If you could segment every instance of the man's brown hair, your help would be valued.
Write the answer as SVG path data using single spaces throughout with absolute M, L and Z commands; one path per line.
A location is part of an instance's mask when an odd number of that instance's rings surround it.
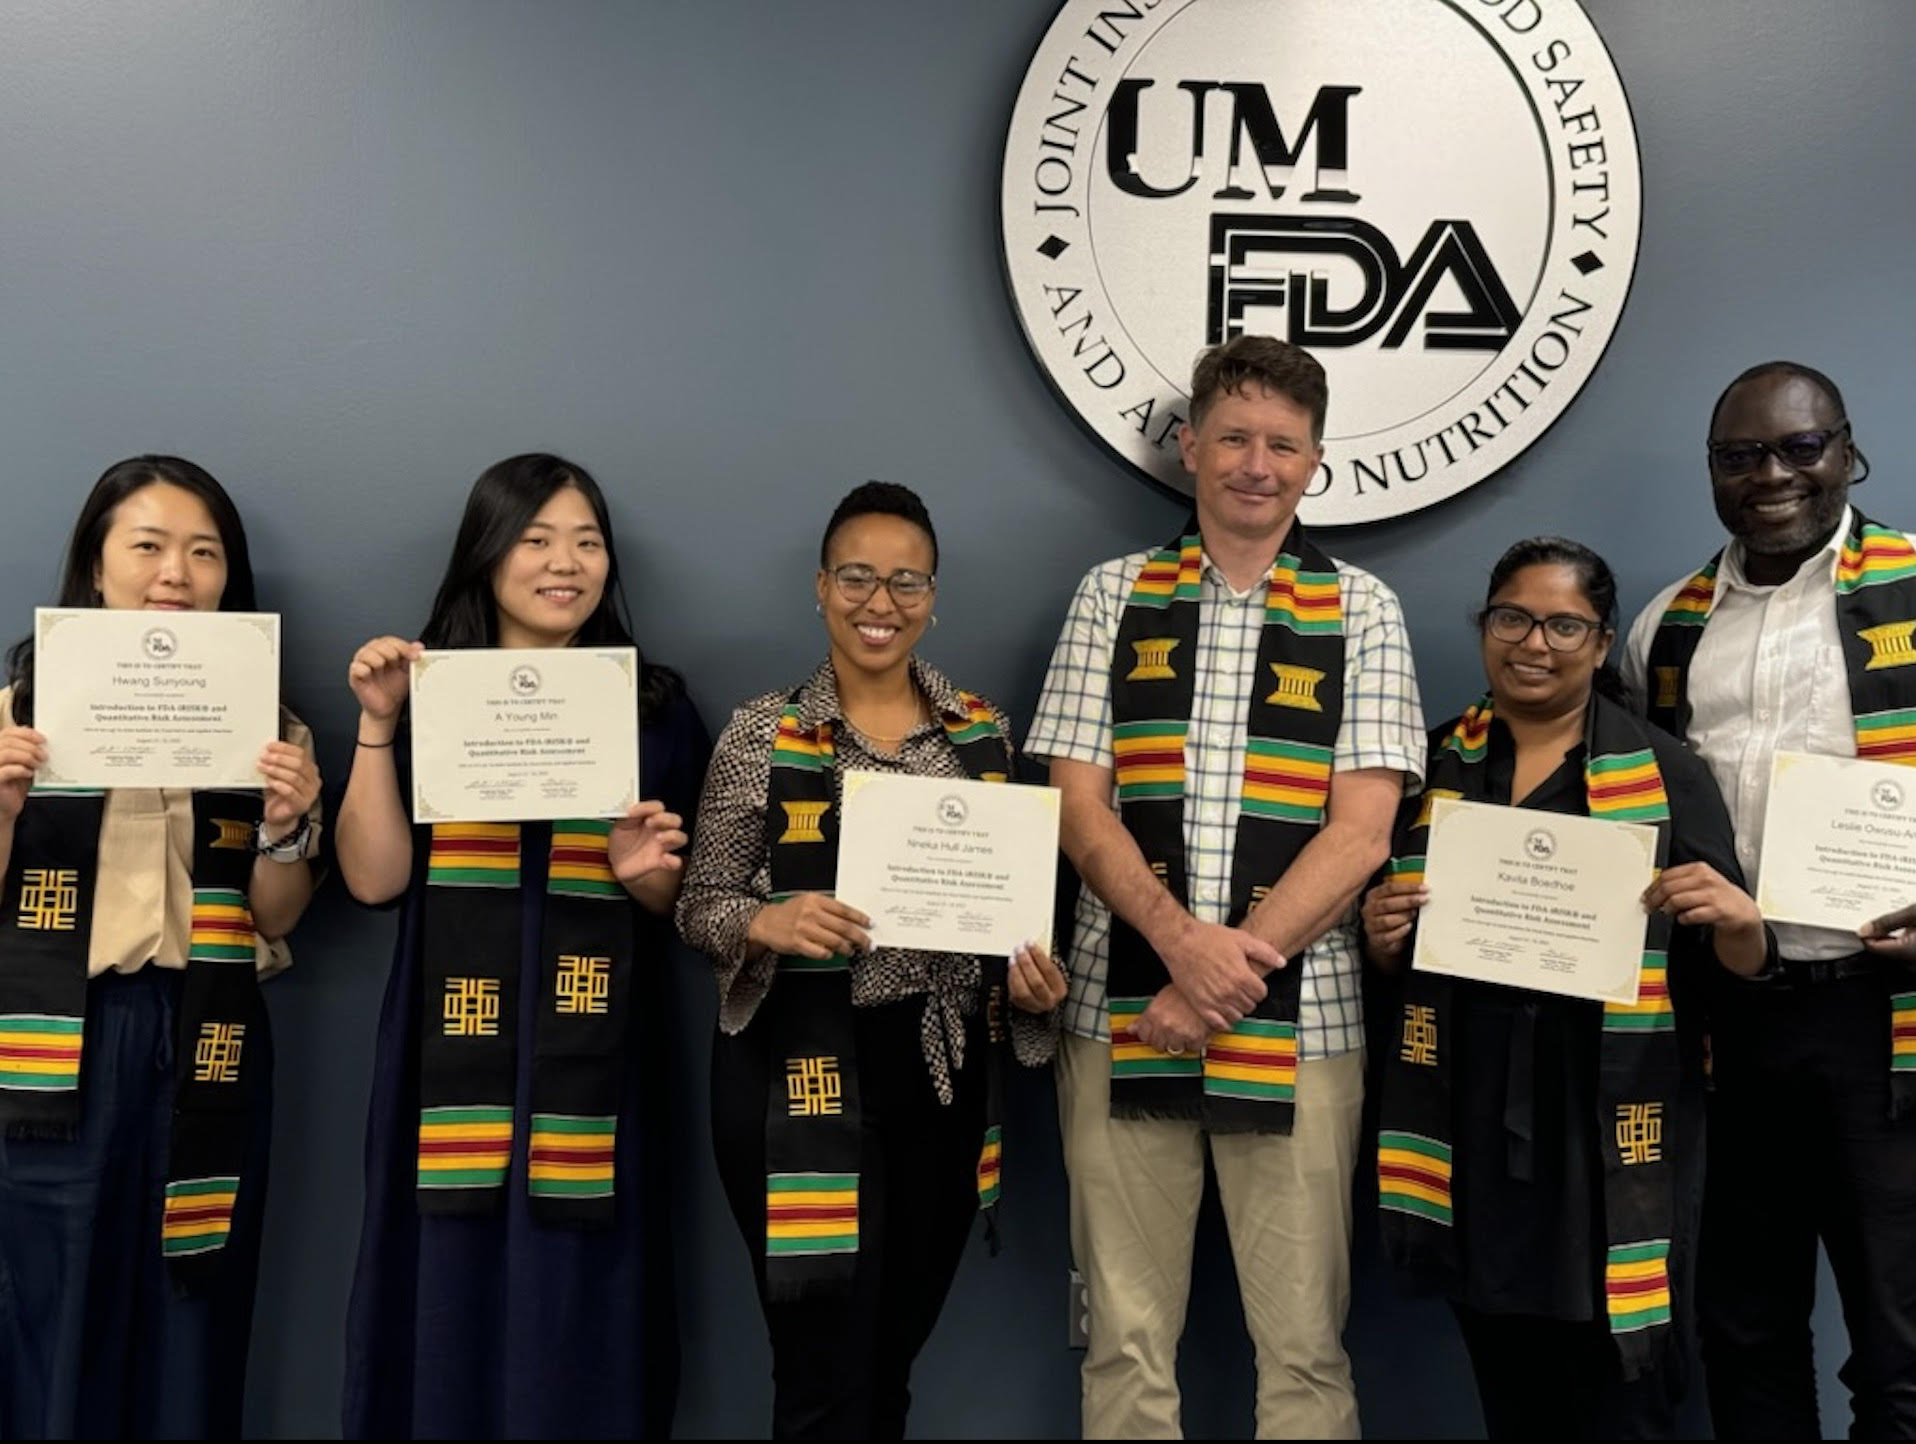
M 1303 348 L 1267 335 L 1245 334 L 1205 350 L 1198 358 L 1192 375 L 1190 413 L 1193 428 L 1201 426 L 1205 414 L 1221 396 L 1240 393 L 1252 384 L 1281 395 L 1311 412 L 1313 441 L 1322 439 L 1328 403 L 1328 382 L 1322 365 Z

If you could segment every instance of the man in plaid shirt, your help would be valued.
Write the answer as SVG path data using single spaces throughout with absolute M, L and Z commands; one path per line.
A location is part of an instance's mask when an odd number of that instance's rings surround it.
M 1403 785 L 1420 781 L 1426 746 L 1421 706 L 1399 601 L 1376 577 L 1336 562 L 1346 665 L 1325 821 L 1238 927 L 1227 926 L 1248 727 L 1270 572 L 1292 531 L 1298 502 L 1318 467 L 1328 390 L 1322 367 L 1303 350 L 1268 337 L 1242 336 L 1199 357 L 1180 446 L 1194 485 L 1203 556 L 1192 709 L 1184 744 L 1183 828 L 1189 905 L 1181 906 L 1152 870 L 1116 808 L 1112 707 L 1113 654 L 1121 619 L 1151 550 L 1099 564 L 1082 579 L 1055 650 L 1025 750 L 1047 760 L 1063 798 L 1063 845 L 1086 883 L 1077 914 L 1058 1078 L 1075 1258 L 1087 1282 L 1091 1335 L 1082 1374 L 1085 1437 L 1178 1438 L 1181 1430 L 1176 1369 L 1208 1143 L 1229 1227 L 1246 1320 L 1257 1350 L 1259 1437 L 1356 1438 L 1357 1412 L 1342 1331 L 1349 1303 L 1350 1197 L 1363 1091 L 1363 1030 L 1354 901 L 1385 857 Z M 1131 1028 L 1137 1040 L 1170 1055 L 1194 1054 L 1257 1006 L 1273 968 L 1302 968 L 1293 1131 L 1208 1133 L 1198 1121 L 1113 1118 L 1106 982 L 1113 911 L 1140 934 L 1172 980 Z

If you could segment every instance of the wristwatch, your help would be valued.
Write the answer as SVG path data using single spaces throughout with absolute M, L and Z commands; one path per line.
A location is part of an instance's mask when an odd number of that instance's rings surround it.
M 310 817 L 303 815 L 294 830 L 275 843 L 268 844 L 265 837 L 263 820 L 255 826 L 254 849 L 257 855 L 274 862 L 288 864 L 306 860 L 310 855 L 312 842 L 315 836 Z

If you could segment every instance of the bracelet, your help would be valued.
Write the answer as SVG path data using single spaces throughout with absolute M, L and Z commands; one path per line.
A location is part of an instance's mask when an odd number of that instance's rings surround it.
M 311 816 L 302 816 L 297 826 L 283 838 L 270 844 L 265 841 L 263 820 L 255 827 L 254 850 L 257 855 L 275 863 L 288 864 L 306 860 L 312 835 Z
M 394 746 L 394 738 L 382 743 L 365 741 L 356 738 L 355 746 L 360 748 L 377 749 L 390 748 Z

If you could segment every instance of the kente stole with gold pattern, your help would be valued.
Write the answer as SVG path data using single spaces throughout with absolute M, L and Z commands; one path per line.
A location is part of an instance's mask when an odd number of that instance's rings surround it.
M 1916 582 L 1916 550 L 1903 533 L 1873 523 L 1852 507 L 1851 524 L 1837 561 L 1835 606 L 1853 713 L 1856 754 L 1861 759 L 1916 766 Z M 1678 737 L 1687 737 L 1692 714 L 1688 694 L 1690 668 L 1713 609 L 1717 578 L 1722 552 L 1680 588 L 1657 625 L 1647 658 L 1648 714 L 1651 720 Z M 1916 1107 L 1916 990 L 1892 988 L 1889 1018 L 1892 1116 L 1903 1116 Z
M 615 1147 L 628 1058 L 635 1036 L 632 970 L 636 951 L 634 904 L 608 863 L 609 820 L 579 819 L 544 824 L 456 823 L 432 825 L 422 920 L 420 1106 L 416 1199 L 421 1214 L 485 1214 L 500 1206 L 515 1151 L 515 1096 L 520 1027 L 518 996 L 524 933 L 522 867 L 527 846 L 546 852 L 543 925 L 537 956 L 540 997 L 533 1043 L 529 1130 L 525 1150 L 527 1186 L 533 1217 L 546 1224 L 575 1227 L 606 1227 L 616 1214 Z
M 850 1288 L 859 1248 L 860 1131 L 861 1107 L 849 959 L 837 954 L 826 960 L 784 955 L 760 1012 L 771 1033 L 774 1060 L 767 1105 L 766 1288 L 772 1298 L 784 1301 Z M 765 830 L 773 903 L 803 892 L 833 893 L 837 877 L 839 788 L 830 722 L 806 729 L 795 692 L 783 710 L 773 739 Z M 986 1126 L 976 1170 L 980 1206 L 990 1231 L 1000 1193 L 1003 1069 L 1009 1034 L 1005 1021 L 1008 959 L 982 958 L 982 990 L 988 1025 Z M 940 719 L 964 772 L 974 780 L 1009 781 L 1011 754 L 990 707 L 980 696 L 960 691 L 965 713 Z
M 1343 711 L 1345 644 L 1341 589 L 1336 567 L 1294 523 L 1269 573 L 1248 712 L 1242 805 L 1235 833 L 1227 924 L 1239 925 L 1323 826 L 1336 744 Z M 1114 765 L 1120 817 L 1159 879 L 1181 907 L 1190 907 L 1184 823 L 1186 799 L 1185 747 L 1195 694 L 1203 557 L 1197 519 L 1190 518 L 1182 535 L 1148 558 L 1121 617 L 1111 670 Z M 1195 1120 L 1211 1131 L 1289 1133 L 1293 1121 L 1303 958 L 1267 975 L 1267 994 L 1254 1011 L 1193 1055 L 1166 1054 L 1139 1040 L 1131 1028 L 1171 977 L 1138 931 L 1113 914 L 1107 983 L 1111 1042 L 1111 1111 L 1114 1118 Z
M 218 1276 L 240 1186 L 251 1112 L 261 1084 L 248 1038 L 263 1018 L 248 892 L 255 860 L 254 835 L 264 807 L 259 792 L 206 790 L 193 793 L 190 940 L 176 1033 L 174 1105 L 160 1244 L 175 1281 L 190 1292 L 202 1291 Z M 71 1140 L 78 1130 L 90 943 L 105 792 L 42 788 L 32 792 L 18 819 L 0 903 L 0 1123 L 7 1135 Z
M 1590 1026 L 1601 1028 L 1597 1090 L 1603 1200 L 1604 1294 L 1608 1325 L 1630 1379 L 1661 1362 L 1672 1338 L 1669 1262 L 1678 1172 L 1672 1156 L 1681 1061 L 1667 974 L 1671 919 L 1661 911 L 1648 916 L 1636 1002 L 1590 1004 Z M 1386 1248 L 1398 1266 L 1428 1283 L 1455 1290 L 1465 1265 L 1454 1228 L 1452 1091 L 1455 981 L 1413 969 L 1407 976 L 1398 1038 L 1386 1060 L 1378 1155 L 1380 1222 Z M 1655 826 L 1657 869 L 1667 867 L 1671 830 L 1668 800 L 1646 726 L 1625 708 L 1594 696 L 1586 725 L 1585 790 L 1589 817 Z M 1392 877 L 1421 883 L 1433 801 L 1446 797 L 1486 803 L 1492 703 L 1487 697 L 1467 710 L 1431 759 L 1427 786 L 1413 820 L 1399 833 L 1388 869 Z M 1501 1167 L 1502 1160 L 1465 1159 L 1464 1167 Z

